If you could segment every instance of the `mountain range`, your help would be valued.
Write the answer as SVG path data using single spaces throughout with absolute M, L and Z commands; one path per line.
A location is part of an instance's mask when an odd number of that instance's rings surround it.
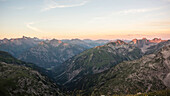
M 5 96 L 22 95 L 34 95 L 41 96 L 39 95 L 64 96 L 99 96 L 103 95 L 108 96 L 114 95 L 139 94 L 152 94 L 156 95 L 159 94 L 165 96 L 170 93 L 170 75 L 169 77 L 170 71 L 170 40 L 163 40 L 156 38 L 149 40 L 145 38 L 141 39 L 133 39 L 132 41 L 112 40 L 92 40 L 86 39 L 82 40 L 78 39 L 64 40 L 59 40 L 55 39 L 49 40 L 44 40 L 36 38 L 24 37 L 23 38 L 11 39 L 6 39 L 0 40 L 0 75 L 0 93 Z
M 23 36 L 22 38 L 8 39 L 4 38 L 3 40 L 0 40 L 0 50 L 3 51 L 9 52 L 11 54 L 15 57 L 17 58 L 18 56 L 27 50 L 28 50 L 33 47 L 36 46 L 40 41 L 41 43 L 41 40 L 37 38 L 32 38 Z
M 160 41 L 160 39 L 158 39 L 148 40 L 145 38 L 140 40 L 135 39 L 138 41 L 132 40 L 131 42 L 127 43 L 123 41 L 119 40 L 118 40 L 114 42 L 113 41 L 101 46 L 98 46 L 85 51 L 69 59 L 60 66 L 58 67 L 54 67 L 52 70 L 56 79 L 57 82 L 61 84 L 68 84 L 69 86 L 69 83 L 75 82 L 79 79 L 81 79 L 84 75 L 93 74 L 99 73 L 111 68 L 112 67 L 121 62 L 125 61 L 129 61 L 134 60 L 140 58 L 146 54 L 150 54 L 155 52 L 159 50 L 164 45 L 167 43 L 169 43 L 169 41 L 163 40 Z M 152 52 L 150 49 L 154 46 L 157 47 L 153 50 L 152 48 Z M 143 49 L 145 48 L 146 51 L 144 53 Z M 143 47 L 145 46 L 149 46 L 150 47 Z M 157 42 L 158 40 L 159 40 L 159 42 Z
M 37 37 L 33 38 L 23 36 L 22 38 L 10 39 L 6 39 L 0 40 L 0 50 L 3 51 L 9 52 L 11 54 L 15 57 L 21 60 L 28 62 L 34 63 L 39 66 L 50 70 L 52 67 L 60 65 L 62 63 L 73 56 L 74 56 L 82 52 L 87 49 L 89 49 L 96 46 L 104 44 L 110 41 L 106 40 L 91 40 L 87 42 L 87 40 L 74 39 L 68 40 L 58 40 L 54 39 L 50 40 L 44 40 L 36 38 Z
M 85 48 L 74 44 L 64 43 L 63 42 L 59 40 L 54 39 L 49 41 L 44 41 L 40 42 L 37 46 L 31 48 L 27 51 L 23 53 L 19 56 L 19 59 L 27 62 L 31 62 L 36 64 L 41 67 L 46 68 L 52 68 L 52 67 L 60 64 L 67 60 L 69 58 L 70 58 L 75 55 L 80 53 L 85 50 L 87 49 Z

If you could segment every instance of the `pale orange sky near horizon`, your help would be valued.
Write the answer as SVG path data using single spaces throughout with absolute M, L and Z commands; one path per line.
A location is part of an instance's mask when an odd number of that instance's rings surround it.
M 39 37 L 37 33 L 37 35 L 22 35 L 22 33 L 19 37 L 17 33 L 17 35 L 15 35 L 15 32 L 14 35 L 11 36 L 5 35 L 5 38 L 9 38 L 7 39 L 16 38 L 22 38 L 24 36 L 34 38 L 32 37 L 36 37 L 40 39 L 55 39 L 53 38 L 61 40 L 62 39 L 76 39 L 74 38 L 83 39 L 89 39 L 96 40 L 100 39 L 111 40 L 119 39 L 130 40 L 137 38 L 136 39 L 148 38 L 146 39 L 161 38 L 165 40 L 168 40 L 170 36 L 169 34 L 163 34 L 155 33 L 157 34 L 153 33 L 153 34 L 151 33 L 146 35 L 142 34 L 134 34 L 136 33 L 132 34 L 113 34 L 115 35 L 105 34 L 103 37 L 103 34 L 98 34 L 96 38 L 96 35 L 85 35 L 79 36 L 75 34 L 76 35 L 72 35 L 68 36 L 70 35 L 65 36 L 67 35 L 61 36 L 63 35 L 59 36 L 54 37 L 56 36 L 55 35 L 50 37 L 47 37 L 51 35 L 48 35 L 46 38 L 44 35 L 44 37 L 39 34 Z M 4 39 L 4 37 L 1 37 L 0 35 L 0 39 Z
M 92 40 L 101 39 L 107 39 L 111 40 L 116 39 L 128 39 L 130 40 L 136 38 L 141 38 L 145 37 L 151 39 L 155 38 L 170 39 L 170 1 L 168 0 L 108 0 L 50 0 L 35 0 L 37 1 L 31 0 L 0 0 L 0 11 L 3 15 L 0 15 L 0 39 L 7 38 L 20 38 L 23 36 L 32 37 L 36 37 L 42 39 L 50 39 L 54 38 L 59 39 L 72 39 L 76 38 L 83 39 L 94 39 Z

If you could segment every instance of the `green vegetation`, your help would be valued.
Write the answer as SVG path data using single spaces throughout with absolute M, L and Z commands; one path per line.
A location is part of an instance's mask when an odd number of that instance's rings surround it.
M 3 62 L 9 63 L 22 64 L 23 62 L 19 60 L 18 60 L 11 55 L 6 52 L 0 51 L 0 61 Z
M 40 68 L 35 66 L 35 65 L 23 62 L 14 58 L 9 54 L 5 52 L 0 51 L 0 95 L 5 96 L 12 96 L 10 95 L 19 96 L 32 96 L 49 95 L 54 95 L 52 96 L 60 95 L 62 96 L 62 94 L 59 90 L 57 86 L 55 84 L 51 83 L 49 79 L 42 75 L 37 71 L 36 71 L 32 69 L 37 69 L 45 73 L 45 71 L 44 70 Z

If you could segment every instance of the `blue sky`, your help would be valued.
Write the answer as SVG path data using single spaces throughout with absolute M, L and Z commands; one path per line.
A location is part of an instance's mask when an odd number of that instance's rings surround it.
M 151 38 L 158 37 L 166 39 L 170 39 L 170 0 L 0 0 L 0 13 L 1 11 L 0 20 L 0 38 L 6 38 L 4 37 L 11 38 L 20 37 L 24 35 L 26 36 L 42 38 L 50 38 L 65 39 L 78 38 L 83 39 L 87 38 L 92 39 L 125 39 L 140 38 L 144 37 Z

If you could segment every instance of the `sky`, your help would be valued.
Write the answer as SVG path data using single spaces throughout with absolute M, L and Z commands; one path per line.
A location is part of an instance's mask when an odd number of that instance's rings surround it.
M 54 38 L 59 39 L 70 39 L 74 38 L 87 39 L 128 39 L 141 38 L 145 37 L 151 39 L 155 37 L 166 39 L 170 39 L 170 0 L 0 0 L 0 39 L 7 38 L 16 38 L 24 36 L 33 37 L 37 37 L 43 39 L 50 39 Z

